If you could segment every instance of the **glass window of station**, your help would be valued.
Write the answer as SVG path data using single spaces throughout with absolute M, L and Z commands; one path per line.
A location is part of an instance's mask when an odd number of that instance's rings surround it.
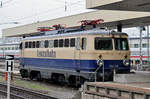
M 138 48 L 139 46 L 139 44 L 134 44 L 134 48 Z
M 142 48 L 147 48 L 147 44 L 145 42 L 143 45 L 142 43 Z

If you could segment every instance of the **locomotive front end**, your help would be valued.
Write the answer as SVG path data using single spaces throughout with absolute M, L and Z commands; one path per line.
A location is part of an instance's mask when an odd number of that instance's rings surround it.
M 114 33 L 116 34 L 112 34 L 105 36 L 100 35 L 99 37 L 95 37 L 94 39 L 95 59 L 96 57 L 95 71 L 97 75 L 97 79 L 102 79 L 100 78 L 105 77 L 105 80 L 114 78 L 113 77 L 113 74 L 116 73 L 129 73 L 130 71 L 130 52 L 128 42 L 128 38 L 127 34 L 123 33 Z

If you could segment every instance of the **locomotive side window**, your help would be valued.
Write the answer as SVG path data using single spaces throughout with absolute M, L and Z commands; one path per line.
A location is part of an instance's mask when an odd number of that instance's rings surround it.
M 44 48 L 44 41 L 40 41 L 40 48 Z
M 112 50 L 113 49 L 112 44 L 112 39 L 110 38 L 104 38 L 96 37 L 95 40 L 95 49 L 98 50 Z
M 25 48 L 28 48 L 28 44 L 30 43 L 26 42 L 25 43 Z
M 29 42 L 29 48 L 32 48 L 32 42 Z
M 48 48 L 48 43 L 49 45 L 48 40 L 45 40 L 45 44 L 44 47 L 47 48 Z
M 49 43 L 49 47 L 52 48 L 53 48 L 54 44 L 53 40 L 50 40 Z
M 33 48 L 35 48 L 35 41 L 33 41 Z
M 59 42 L 59 47 L 63 47 L 63 39 L 60 39 Z
M 75 38 L 71 38 L 73 39 L 70 39 L 70 47 L 75 47 Z
M 38 41 L 36 41 L 36 48 L 39 48 L 40 44 L 40 42 Z
M 115 49 L 118 50 L 129 50 L 128 43 L 128 42 L 126 38 L 115 38 Z
M 58 47 L 58 40 L 54 40 L 54 47 Z
M 86 50 L 86 38 L 82 38 L 82 45 L 81 46 L 82 50 Z
M 69 39 L 65 39 L 64 42 L 64 47 L 69 47 Z

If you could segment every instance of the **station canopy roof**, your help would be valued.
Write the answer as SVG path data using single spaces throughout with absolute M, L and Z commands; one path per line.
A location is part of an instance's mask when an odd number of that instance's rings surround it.
M 134 11 L 150 11 L 150 0 L 86 0 L 86 7 L 89 8 L 94 9 L 98 9 L 113 10 L 119 10 Z
M 5 29 L 2 32 L 2 36 L 5 37 L 20 36 L 33 34 L 38 33 L 37 27 L 48 27 L 57 24 L 66 24 L 67 27 L 71 27 L 80 26 L 80 21 L 85 20 L 101 19 L 105 20 L 103 21 L 105 22 L 99 25 L 100 26 L 104 27 L 105 26 L 111 29 L 114 28 L 112 29 L 116 28 L 117 25 L 122 25 L 122 27 L 129 27 L 142 26 L 149 25 L 150 23 L 150 12 L 143 12 L 127 11 L 123 11 L 105 10 L 98 10 L 96 11 L 88 12 L 75 15 L 64 17 L 59 18 L 51 20 L 44 21 L 36 23 L 24 25 L 23 26 L 19 26 L 11 28 Z

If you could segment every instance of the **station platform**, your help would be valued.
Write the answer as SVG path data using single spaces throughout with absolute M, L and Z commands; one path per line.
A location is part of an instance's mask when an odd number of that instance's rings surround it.
M 134 73 L 128 74 L 115 74 L 114 77 L 114 82 L 123 83 L 150 83 L 150 71 L 134 71 Z
M 124 84 L 112 82 L 86 82 L 83 87 L 83 89 L 81 95 L 81 99 L 150 99 L 150 89 L 143 88 L 138 86 L 134 86 L 129 84 Z
M 81 99 L 150 99 L 150 72 L 148 71 L 135 71 L 134 73 L 128 74 L 115 74 L 114 79 L 114 81 L 110 82 L 86 82 L 82 88 L 81 97 Z

